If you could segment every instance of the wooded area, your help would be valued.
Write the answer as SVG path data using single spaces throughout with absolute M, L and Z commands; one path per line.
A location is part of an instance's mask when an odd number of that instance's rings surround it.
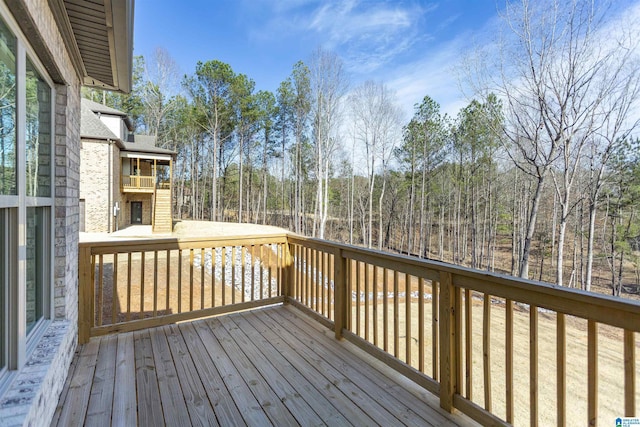
M 637 140 L 639 72 L 637 28 L 590 2 L 521 2 L 507 3 L 501 14 L 504 32 L 496 44 L 478 49 L 460 62 L 464 81 L 474 89 L 473 99 L 453 117 L 441 112 L 439 104 L 427 94 L 406 123 L 393 93 L 383 82 L 369 81 L 352 86 L 341 58 L 321 47 L 296 65 L 274 93 L 256 89 L 253 79 L 217 59 L 198 63 L 194 73 L 181 78 L 169 53 L 159 48 L 153 58 L 135 57 L 134 88 L 130 96 L 86 90 L 83 95 L 130 113 L 139 133 L 155 134 L 160 145 L 178 152 L 174 176 L 174 217 L 278 225 L 305 235 L 430 258 L 590 290 L 592 285 L 616 295 L 640 291 L 640 160 Z

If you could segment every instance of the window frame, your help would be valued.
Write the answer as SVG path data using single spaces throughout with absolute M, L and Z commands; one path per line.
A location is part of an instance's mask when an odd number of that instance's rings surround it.
M 0 2 L 0 18 L 16 39 L 15 77 L 16 85 L 16 128 L 15 132 L 16 144 L 16 169 L 17 195 L 0 195 L 0 208 L 4 213 L 0 217 L 5 223 L 6 242 L 0 242 L 3 246 L 3 257 L 0 261 L 5 265 L 0 278 L 4 283 L 0 288 L 6 287 L 4 300 L 0 302 L 4 305 L 0 310 L 6 313 L 6 332 L 4 338 L 4 345 L 6 368 L 0 367 L 0 395 L 14 373 L 22 368 L 40 340 L 54 314 L 53 303 L 55 253 L 55 145 L 56 94 L 55 86 L 42 63 L 24 35 L 4 2 Z M 27 81 L 26 66 L 27 60 L 50 90 L 49 173 L 50 191 L 48 197 L 34 196 L 26 196 L 26 85 Z M 26 328 L 27 295 L 26 291 L 27 245 L 26 227 L 27 207 L 42 208 L 48 215 L 42 226 L 44 236 L 41 251 L 43 267 L 40 272 L 42 283 L 42 314 L 27 335 Z

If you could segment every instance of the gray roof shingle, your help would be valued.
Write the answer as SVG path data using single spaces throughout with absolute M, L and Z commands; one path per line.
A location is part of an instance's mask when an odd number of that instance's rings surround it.
M 127 113 L 121 111 L 107 106 L 91 100 L 82 97 L 81 104 L 86 106 L 92 111 L 96 113 L 101 113 L 121 116 L 123 117 L 127 116 Z
M 123 141 L 110 130 L 100 119 L 96 113 L 102 113 L 122 116 L 126 121 L 128 118 L 125 113 L 83 98 L 81 104 L 81 138 L 89 139 L 110 140 L 115 141 L 122 150 L 142 153 L 165 154 L 174 156 L 177 154 L 175 151 L 155 146 L 156 142 L 156 137 L 149 135 L 128 134 L 128 141 Z
M 118 136 L 115 135 L 95 114 L 85 103 L 81 103 L 81 125 L 80 134 L 82 138 L 109 140 L 119 140 Z

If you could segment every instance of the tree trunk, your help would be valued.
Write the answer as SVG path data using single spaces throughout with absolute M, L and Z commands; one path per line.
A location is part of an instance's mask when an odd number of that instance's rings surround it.
M 535 191 L 527 224 L 526 234 L 522 251 L 521 262 L 519 276 L 522 278 L 528 278 L 529 274 L 529 259 L 531 248 L 531 244 L 535 230 L 538 210 L 544 183 L 544 174 L 537 179 Z

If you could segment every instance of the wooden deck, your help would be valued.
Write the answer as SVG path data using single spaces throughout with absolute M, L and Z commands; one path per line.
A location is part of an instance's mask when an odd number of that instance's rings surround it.
M 291 306 L 278 306 L 263 309 L 92 339 L 80 348 L 74 360 L 53 421 L 52 426 L 89 425 L 147 426 L 174 425 L 386 425 L 444 426 L 475 425 L 467 417 L 451 415 L 440 409 L 436 397 L 347 342 L 335 340 L 331 331 Z

